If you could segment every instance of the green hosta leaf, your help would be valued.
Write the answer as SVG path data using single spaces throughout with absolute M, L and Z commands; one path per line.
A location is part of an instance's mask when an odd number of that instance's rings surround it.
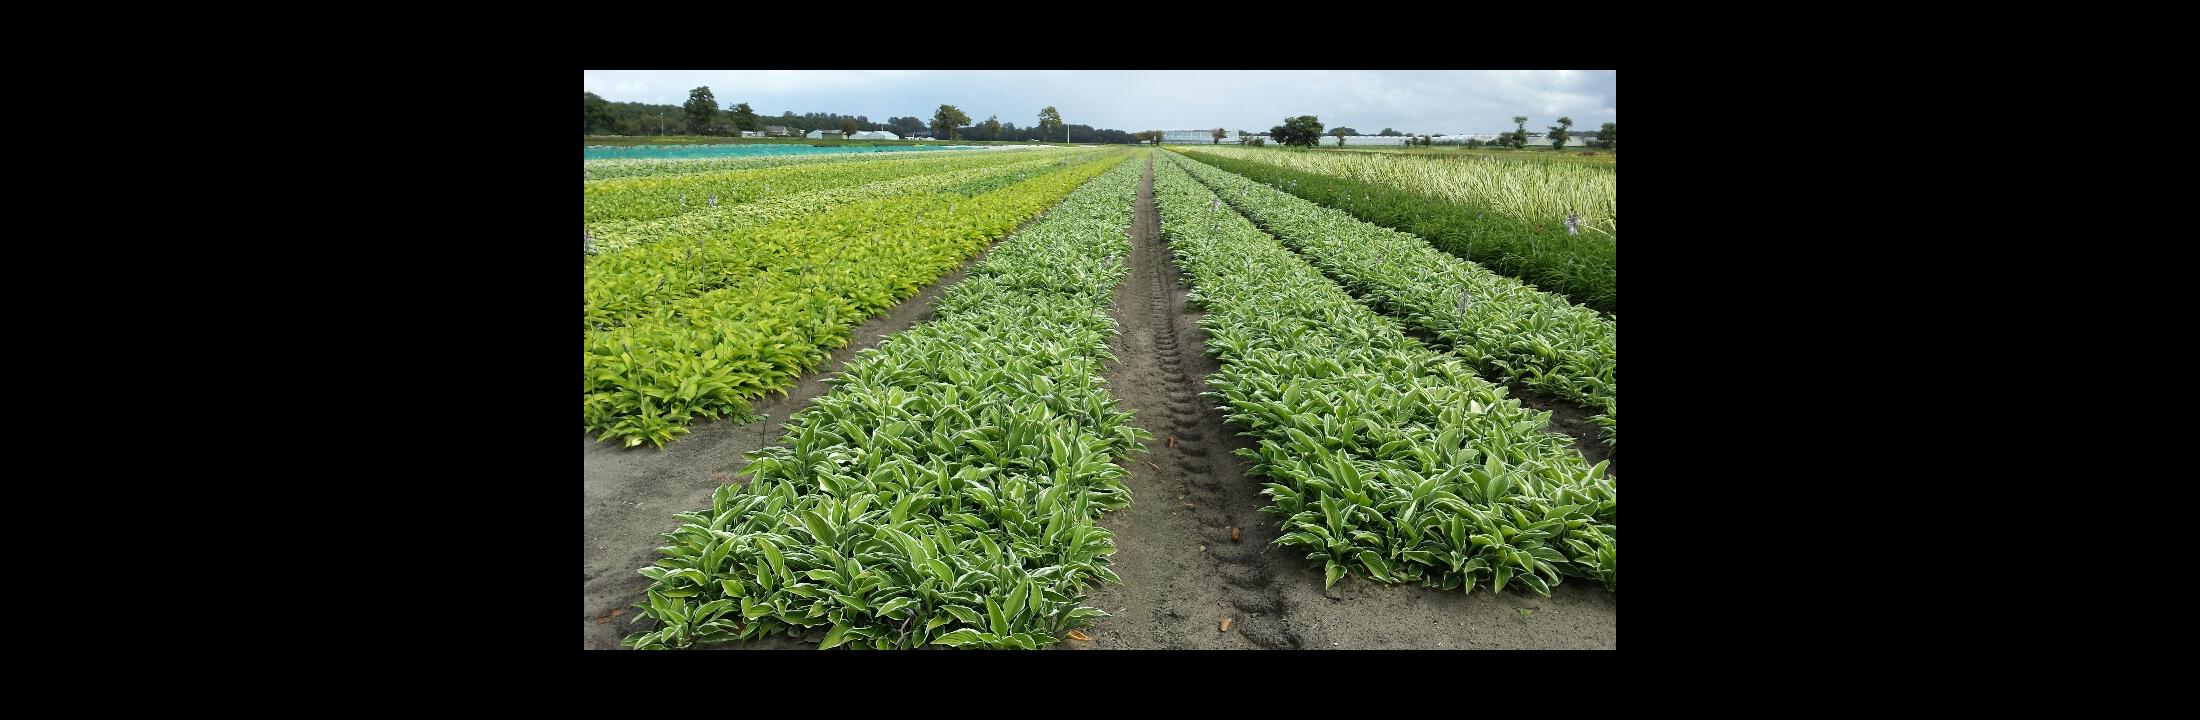
M 974 629 L 962 628 L 933 639 L 930 644 L 957 647 L 974 644 L 993 642 L 990 636 L 981 633 Z
M 881 604 L 874 613 L 886 617 L 903 617 L 901 611 L 917 604 L 915 600 L 905 597 L 898 597 Z
M 1362 550 L 1357 557 L 1363 565 L 1367 568 L 1372 577 L 1382 580 L 1389 580 L 1389 565 L 1376 552 Z
M 1331 587 L 1346 574 L 1345 567 L 1334 561 L 1329 561 L 1326 565 L 1325 589 Z
M 839 645 L 848 640 L 849 623 L 844 622 L 834 624 L 819 647 L 819 650 L 830 649 Z
M 986 596 L 985 601 L 987 615 L 991 622 L 990 627 L 994 635 L 1006 635 L 1009 631 L 1009 619 L 1000 606 L 991 596 Z

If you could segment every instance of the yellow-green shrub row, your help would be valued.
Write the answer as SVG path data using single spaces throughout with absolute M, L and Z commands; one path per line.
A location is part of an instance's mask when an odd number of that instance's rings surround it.
M 621 252 L 590 257 L 585 260 L 583 327 L 600 330 L 622 325 L 637 316 L 710 290 L 754 284 L 810 262 L 785 250 L 791 246 L 833 247 L 837 236 L 867 233 L 898 223 L 897 217 L 867 209 L 903 206 L 875 203 L 877 199 L 906 195 L 945 193 L 963 187 L 973 179 L 1034 177 L 1075 168 L 1069 161 L 1098 157 L 1088 154 L 877 183 L 857 188 L 829 190 L 729 209 L 706 216 L 695 214 L 655 221 L 669 226 L 699 227 L 705 218 L 716 225 L 707 230 L 680 230 L 690 234 L 681 242 L 662 242 Z M 937 204 L 943 213 L 968 204 L 967 199 Z
M 897 178 L 1014 163 L 1028 158 L 1032 154 L 1019 152 L 984 155 L 952 154 L 943 156 L 918 153 L 895 156 L 872 154 L 863 160 L 821 165 L 807 165 L 721 172 L 629 178 L 584 182 L 584 222 L 592 226 L 603 222 L 650 220 L 710 208 L 709 199 L 715 193 L 719 207 L 831 188 L 844 187 Z M 1051 151 L 1042 154 L 1057 155 L 1067 151 Z
M 584 427 L 632 445 L 646 441 L 660 444 L 684 432 L 691 418 L 747 414 L 750 400 L 768 391 L 782 390 L 848 340 L 851 327 L 913 295 L 990 243 L 1056 203 L 1077 187 L 1125 158 L 1119 150 L 1102 159 L 972 198 L 942 193 L 895 197 L 864 202 L 825 213 L 754 246 L 770 250 L 759 254 L 791 259 L 772 272 L 757 272 L 736 262 L 707 269 L 740 278 L 741 283 L 663 304 L 617 328 L 584 330 Z
M 587 258 L 591 265 L 606 257 L 620 255 L 632 248 L 668 241 L 688 243 L 718 237 L 789 218 L 816 213 L 859 200 L 907 193 L 938 190 L 1006 173 L 1032 172 L 1038 169 L 1080 164 L 1098 156 L 1090 152 L 1071 155 L 1051 154 L 1043 156 L 1022 155 L 1018 162 L 878 181 L 859 185 L 826 188 L 790 195 L 776 196 L 741 204 L 702 209 L 678 215 L 650 220 L 604 222 L 589 227 L 597 253 Z

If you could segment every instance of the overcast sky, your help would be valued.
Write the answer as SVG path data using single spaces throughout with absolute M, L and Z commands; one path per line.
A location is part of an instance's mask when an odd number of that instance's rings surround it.
M 1328 129 L 1344 125 L 1371 135 L 1386 127 L 1417 134 L 1490 133 L 1513 130 L 1512 116 L 1527 114 L 1529 130 L 1540 132 L 1562 115 L 1573 117 L 1576 130 L 1591 130 L 1616 119 L 1616 71 L 1271 71 L 1057 70 L 1053 71 L 907 70 L 869 71 L 722 70 L 702 71 L 585 70 L 584 89 L 612 101 L 679 105 L 697 85 L 710 87 L 721 108 L 745 101 L 761 116 L 777 116 L 786 111 L 862 115 L 879 124 L 894 116 L 930 117 L 940 104 L 954 104 L 978 124 L 993 114 L 1020 127 L 1035 125 L 1039 109 L 1054 105 L 1068 123 L 1128 131 L 1224 127 L 1262 133 L 1288 116 L 1315 114 Z

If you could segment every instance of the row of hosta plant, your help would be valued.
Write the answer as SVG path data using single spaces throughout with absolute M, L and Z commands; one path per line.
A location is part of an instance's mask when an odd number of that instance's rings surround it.
M 1522 586 L 1543 594 L 1565 577 L 1586 577 L 1616 591 L 1616 479 L 1571 449 L 1569 438 L 1544 430 L 1550 413 L 1526 409 L 1457 358 L 1422 346 L 1387 317 L 1374 313 L 1242 216 L 1215 202 L 1217 196 L 1173 163 L 1157 163 L 1155 189 L 1164 238 L 1195 286 L 1191 299 L 1207 312 L 1198 323 L 1210 333 L 1208 351 L 1222 362 L 1209 382 L 1229 421 L 1259 444 L 1243 451 L 1274 503 L 1263 509 L 1283 519 L 1278 545 L 1302 549 L 1323 567 L 1327 584 L 1354 573 L 1386 582 L 1416 582 L 1443 589 Z
M 1203 183 L 1343 286 L 1378 309 L 1438 338 L 1482 372 L 1608 414 L 1601 422 L 1607 442 L 1616 450 L 1616 320 L 1437 250 L 1415 236 L 1360 221 L 1343 212 L 1295 197 L 1219 168 L 1171 156 Z
M 837 187 L 845 187 L 898 178 L 1009 164 L 1032 157 L 1030 153 L 987 154 L 957 153 L 944 156 L 916 153 L 908 154 L 863 154 L 864 161 L 679 175 L 628 178 L 584 182 L 584 222 L 591 225 L 604 222 L 648 220 L 708 209 L 714 196 L 719 207 Z M 1048 151 L 1046 155 L 1061 155 L 1068 151 Z
M 588 227 L 592 257 L 616 255 L 635 247 L 671 241 L 686 243 L 729 235 L 786 219 L 817 213 L 862 200 L 911 193 L 937 191 L 987 178 L 1075 166 L 1099 158 L 1097 151 L 1075 155 L 1021 156 L 1018 162 L 900 178 L 850 186 L 827 188 L 740 204 L 709 207 L 674 216 L 642 221 L 601 223 Z
M 1548 198 L 1535 183 L 1546 176 L 1589 176 L 1574 183 L 1589 188 L 1575 194 L 1610 200 L 1615 187 L 1610 171 L 1497 161 L 1405 156 L 1380 157 L 1328 152 L 1315 153 L 1201 148 L 1187 151 L 1196 159 L 1321 204 L 1346 211 L 1358 219 L 1418 235 L 1444 251 L 1555 292 L 1602 311 L 1616 313 L 1616 222 L 1610 214 L 1599 215 L 1589 203 L 1576 208 L 1583 220 L 1579 234 L 1569 234 L 1564 224 L 1567 199 Z
M 1007 218 L 1026 219 L 1074 187 L 1078 181 L 1058 178 L 1081 169 L 1094 174 L 1108 162 L 1094 157 L 1080 165 L 1037 164 L 991 170 L 1032 181 L 1046 181 L 1015 193 L 990 193 L 982 197 L 947 196 L 944 176 L 929 181 L 934 187 L 909 184 L 892 194 L 828 205 L 761 224 L 696 235 L 682 242 L 665 242 L 589 258 L 584 263 L 584 327 L 601 330 L 621 325 L 647 313 L 669 314 L 672 304 L 712 290 L 744 287 L 784 280 L 783 274 L 818 264 L 821 258 L 840 254 L 845 239 L 897 233 L 915 217 L 939 216 L 936 221 L 994 230 Z M 1034 206 L 1033 192 L 1048 202 Z
M 694 417 L 747 416 L 752 398 L 790 386 L 799 376 L 826 361 L 829 351 L 848 343 L 854 325 L 891 309 L 990 244 L 1050 207 L 1125 156 L 1119 152 L 1108 158 L 973 198 L 934 194 L 881 199 L 833 211 L 769 236 L 770 247 L 722 265 L 697 265 L 697 270 L 737 281 L 691 297 L 673 299 L 635 315 L 619 327 L 597 326 L 584 331 L 584 427 L 631 446 L 647 441 L 659 445 L 685 432 Z M 743 264 L 768 258 L 777 264 L 772 271 L 756 272 Z
M 658 649 L 784 635 L 818 639 L 821 648 L 891 649 L 929 647 L 1043 648 L 1104 611 L 1082 606 L 1088 583 L 1118 580 L 1108 566 L 1113 540 L 1093 519 L 1130 502 L 1122 468 L 1109 460 L 1139 450 L 1142 436 L 1103 386 L 1101 375 L 1115 327 L 1105 305 L 1123 277 L 1139 163 L 1124 163 L 1071 195 L 1038 223 L 1002 243 L 939 303 L 937 318 L 897 334 L 852 360 L 831 391 L 791 419 L 781 445 L 750 453 L 749 482 L 718 488 L 709 509 L 682 515 L 655 565 L 640 570 L 654 581 L 638 607 L 657 627 L 625 638 L 631 648 Z
M 819 165 L 845 162 L 874 160 L 880 155 L 892 155 L 897 153 L 821 153 L 813 154 L 732 156 L 728 157 L 628 158 L 584 159 L 584 179 L 593 181 L 620 178 L 721 172 L 793 165 Z M 926 151 L 927 156 L 976 154 L 981 151 Z

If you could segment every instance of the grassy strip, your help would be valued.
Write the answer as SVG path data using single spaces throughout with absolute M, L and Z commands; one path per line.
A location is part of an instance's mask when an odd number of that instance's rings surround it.
M 1379 310 L 1439 338 L 1480 371 L 1598 411 L 1607 442 L 1616 450 L 1616 322 L 1595 312 L 1437 250 L 1412 235 L 1361 222 L 1340 211 L 1323 207 L 1223 170 L 1183 158 L 1175 158 L 1195 177 L 1344 287 Z
M 882 649 L 946 646 L 1032 649 L 1052 644 L 1068 630 L 1107 613 L 1082 605 L 1089 582 L 1118 580 L 1107 566 L 1113 537 L 1093 519 L 1130 502 L 1122 469 L 1109 458 L 1137 450 L 1141 436 L 1103 386 L 1101 375 L 1115 327 L 1106 309 L 1112 289 L 1122 281 L 1139 163 L 1123 163 L 1066 198 L 1040 222 L 1000 244 L 967 279 L 950 289 L 938 307 L 938 318 L 897 334 L 851 361 L 832 391 L 790 420 L 783 444 L 752 453 L 748 482 L 719 488 L 708 510 L 679 515 L 687 523 L 667 535 L 662 559 L 640 571 L 654 580 L 639 608 L 660 626 L 625 638 L 631 648 L 658 649 L 823 631 L 819 646 Z
M 1433 351 L 1408 338 L 1393 321 L 1362 306 L 1315 268 L 1226 206 L 1175 163 L 1157 163 L 1154 186 L 1165 238 L 1195 287 L 1192 299 L 1207 312 L 1198 323 L 1210 332 L 1208 348 L 1223 364 L 1209 380 L 1231 423 L 1258 441 L 1258 449 L 1242 450 L 1275 504 L 1262 509 L 1281 518 L 1284 532 L 1276 544 L 1306 550 L 1332 584 L 1347 574 L 1470 591 L 1479 584 L 1498 590 L 1516 582 L 1542 594 L 1566 576 L 1589 577 L 1616 591 L 1616 480 L 1586 462 L 1563 435 L 1544 431 L 1549 414 L 1524 408 L 1455 357 Z

